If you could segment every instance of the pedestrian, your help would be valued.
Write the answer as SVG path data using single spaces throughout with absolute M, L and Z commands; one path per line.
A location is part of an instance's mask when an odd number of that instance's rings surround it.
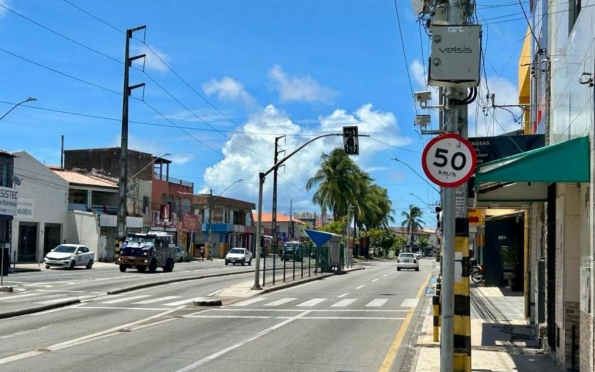
M 203 262 L 204 260 L 204 246 L 200 246 L 200 253 L 202 260 Z

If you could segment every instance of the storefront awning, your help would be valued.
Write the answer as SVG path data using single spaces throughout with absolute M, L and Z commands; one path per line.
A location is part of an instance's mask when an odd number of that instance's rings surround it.
M 493 202 L 503 201 L 512 202 L 545 200 L 547 196 L 546 188 L 548 183 L 566 182 L 571 183 L 590 182 L 589 140 L 586 135 L 575 139 L 525 152 L 481 164 L 477 167 L 474 186 L 478 201 Z

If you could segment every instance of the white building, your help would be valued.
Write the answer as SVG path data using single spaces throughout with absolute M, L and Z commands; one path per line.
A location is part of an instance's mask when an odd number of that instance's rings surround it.
M 12 223 L 12 259 L 16 258 L 16 262 L 38 262 L 43 259 L 44 255 L 64 240 L 68 233 L 68 183 L 26 152 L 25 151 L 14 152 L 14 184 L 19 193 L 17 214 Z

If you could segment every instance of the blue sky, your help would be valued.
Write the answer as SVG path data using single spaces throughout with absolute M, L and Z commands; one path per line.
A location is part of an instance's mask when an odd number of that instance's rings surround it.
M 409 79 L 414 91 L 425 90 L 424 73 L 428 56 L 428 39 L 408 0 L 283 0 L 124 1 L 58 0 L 0 0 L 0 115 L 25 98 L 32 96 L 38 100 L 20 106 L 0 121 L 0 148 L 10 151 L 25 150 L 49 166 L 60 163 L 60 136 L 65 135 L 65 149 L 114 147 L 120 144 L 125 29 L 146 25 L 146 32 L 136 32 L 131 43 L 131 55 L 147 53 L 146 61 L 136 61 L 130 75 L 130 84 L 146 83 L 145 89 L 134 90 L 130 103 L 130 148 L 159 155 L 170 152 L 172 176 L 195 183 L 195 192 L 212 189 L 217 195 L 239 178 L 245 180 L 226 191 L 225 196 L 257 202 L 258 174 L 273 165 L 274 137 L 287 135 L 280 143 L 289 153 L 316 134 L 340 132 L 343 125 L 359 125 L 359 133 L 371 135 L 360 139 L 360 156 L 353 159 L 390 193 L 398 225 L 402 221 L 401 214 L 411 203 L 424 208 L 440 199 L 438 194 L 427 184 L 420 163 L 421 151 L 429 136 L 420 137 L 413 125 L 416 109 L 413 102 Z M 486 92 L 495 93 L 497 104 L 516 104 L 518 60 L 527 24 L 516 1 L 495 0 L 478 2 L 479 21 L 484 25 L 485 75 L 477 105 L 470 105 L 470 135 L 493 135 L 521 127 L 515 121 L 520 111 L 484 110 Z M 294 211 L 317 211 L 304 185 L 319 167 L 321 154 L 341 144 L 338 138 L 333 137 L 315 142 L 289 160 L 279 174 L 278 212 L 289 213 L 291 199 Z M 264 211 L 271 210 L 272 176 L 267 177 L 264 193 Z M 435 226 L 433 212 L 424 216 L 428 226 Z M 407 163 L 416 173 L 393 157 Z

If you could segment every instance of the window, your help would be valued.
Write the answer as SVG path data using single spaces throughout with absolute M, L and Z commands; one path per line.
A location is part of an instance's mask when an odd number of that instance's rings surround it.
M 569 3 L 569 8 L 568 13 L 569 25 L 568 30 L 569 34 L 571 33 L 578 17 L 581 10 L 581 4 L 582 0 L 570 0 Z
M 145 196 L 143 196 L 143 203 L 142 205 L 143 213 L 148 213 L 149 203 L 149 197 Z
M 75 192 L 73 195 L 73 201 L 71 201 L 75 204 L 85 204 L 85 194 L 80 192 Z

